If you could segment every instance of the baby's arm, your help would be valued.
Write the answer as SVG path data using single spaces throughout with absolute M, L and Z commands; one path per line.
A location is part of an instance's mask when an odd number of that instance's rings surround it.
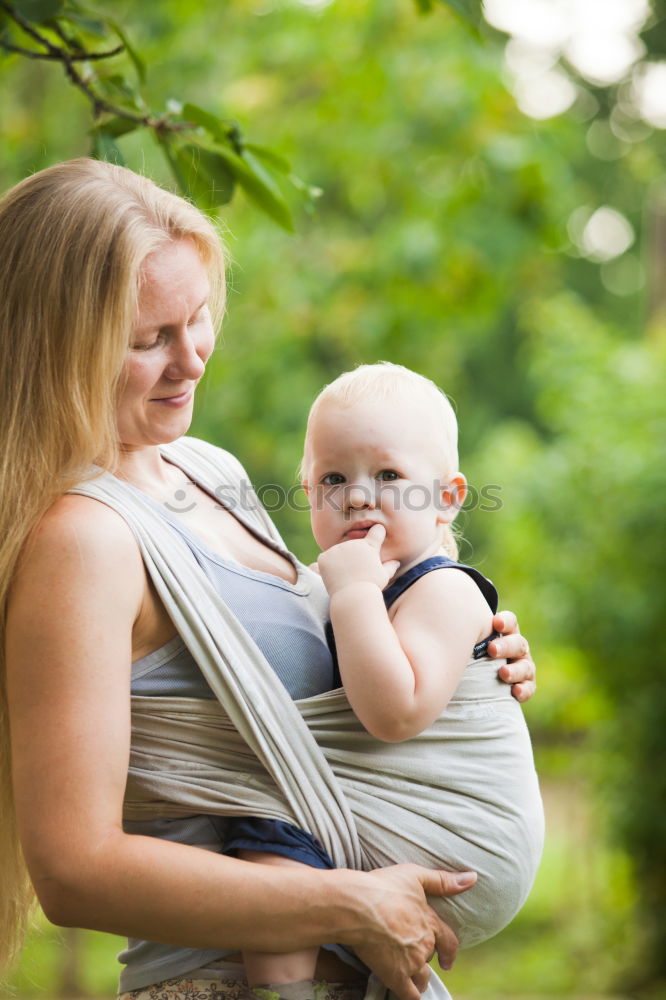
M 319 567 L 331 599 L 331 617 L 342 680 L 351 705 L 362 724 L 375 738 L 394 743 L 413 737 L 431 724 L 447 705 L 470 658 L 473 645 L 491 631 L 492 614 L 476 584 L 462 571 L 431 572 L 414 583 L 395 604 L 390 618 L 381 591 L 397 567 L 396 563 L 381 564 L 380 548 L 385 536 L 383 526 L 375 525 L 365 538 L 342 542 L 319 556 Z

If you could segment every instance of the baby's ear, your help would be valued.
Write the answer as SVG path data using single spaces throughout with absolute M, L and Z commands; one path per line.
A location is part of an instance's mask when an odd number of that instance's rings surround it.
M 309 503 L 311 507 L 312 501 L 312 488 L 310 484 L 307 479 L 301 479 L 301 486 Z
M 440 488 L 439 505 L 439 518 L 440 523 L 451 523 L 456 517 L 463 505 L 467 492 L 467 483 L 466 479 L 462 473 L 459 472 Z

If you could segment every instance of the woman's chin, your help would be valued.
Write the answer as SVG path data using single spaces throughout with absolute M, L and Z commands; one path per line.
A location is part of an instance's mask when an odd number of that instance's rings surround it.
M 179 414 L 180 419 L 164 421 L 145 427 L 141 431 L 131 434 L 121 435 L 121 450 L 125 452 L 140 450 L 146 448 L 169 444 L 186 435 L 191 425 L 191 413 L 188 413 L 186 419 L 184 414 Z

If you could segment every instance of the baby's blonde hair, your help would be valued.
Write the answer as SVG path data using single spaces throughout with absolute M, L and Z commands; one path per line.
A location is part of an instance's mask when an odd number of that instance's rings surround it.
M 311 432 L 318 413 L 323 404 L 332 401 L 344 407 L 361 402 L 400 401 L 418 408 L 428 420 L 428 430 L 433 433 L 434 443 L 440 465 L 439 473 L 444 483 L 458 473 L 458 428 L 455 413 L 447 396 L 432 380 L 404 366 L 385 361 L 364 365 L 342 374 L 323 388 L 312 404 L 307 421 L 303 458 L 300 468 L 301 481 L 306 481 L 310 458 Z M 442 546 L 449 558 L 458 559 L 458 548 L 452 525 L 444 525 Z

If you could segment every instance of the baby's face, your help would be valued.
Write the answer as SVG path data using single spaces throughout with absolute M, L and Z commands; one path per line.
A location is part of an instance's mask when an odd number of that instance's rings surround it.
M 363 537 L 374 523 L 381 523 L 387 531 L 381 552 L 383 560 L 396 559 L 401 562 L 401 570 L 438 552 L 441 545 L 442 525 L 454 519 L 458 509 L 450 503 L 450 477 L 442 477 L 442 460 L 432 439 L 436 434 L 427 424 L 426 410 L 392 401 L 353 404 L 344 407 L 331 399 L 320 406 L 312 426 L 306 450 L 306 474 L 313 533 L 323 551 L 343 541 Z

